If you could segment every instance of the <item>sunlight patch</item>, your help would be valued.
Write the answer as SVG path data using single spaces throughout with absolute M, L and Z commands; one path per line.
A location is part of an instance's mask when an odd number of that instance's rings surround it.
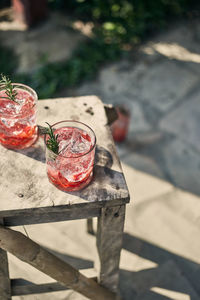
M 190 296 L 187 294 L 179 292 L 166 289 L 158 287 L 152 287 L 150 290 L 158 294 L 168 297 L 169 299 L 178 300 L 191 300 Z
M 128 271 L 135 272 L 136 272 L 149 269 L 157 268 L 158 266 L 158 264 L 150 260 L 146 259 L 143 258 L 138 255 L 128 251 L 124 249 L 122 249 L 121 254 L 120 264 L 120 268 Z
M 157 52 L 171 59 L 176 59 L 182 61 L 192 62 L 196 63 L 200 63 L 200 54 L 195 53 L 191 52 L 185 48 L 175 43 L 169 44 L 171 43 L 152 43 L 151 45 L 143 48 L 143 52 L 149 55 L 151 55 Z
M 84 35 L 90 37 L 92 36 L 92 32 L 94 25 L 92 22 L 83 23 L 82 21 L 78 20 L 79 21 L 75 21 L 72 25 L 72 28 L 79 31 Z

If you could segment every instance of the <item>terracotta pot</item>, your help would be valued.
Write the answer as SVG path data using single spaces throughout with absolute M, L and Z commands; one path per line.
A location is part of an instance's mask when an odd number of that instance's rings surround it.
M 43 20 L 47 15 L 47 0 L 12 0 L 12 4 L 14 13 L 14 17 L 17 21 L 27 25 L 29 27 L 36 24 L 39 21 Z
M 120 142 L 124 141 L 127 135 L 129 127 L 130 119 L 130 113 L 126 107 L 122 106 L 115 107 L 117 108 L 116 109 L 118 114 L 118 119 L 111 125 L 111 129 L 114 140 L 114 141 L 119 142 Z

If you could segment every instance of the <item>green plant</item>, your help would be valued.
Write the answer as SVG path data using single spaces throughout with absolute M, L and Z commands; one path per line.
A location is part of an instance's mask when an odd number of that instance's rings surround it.
M 5 46 L 1 45 L 0 46 L 0 73 L 7 74 L 9 75 L 7 76 L 12 76 L 14 73 L 17 67 L 18 63 L 18 59 L 16 55 L 15 55 L 13 50 Z
M 131 49 L 143 39 L 156 30 L 165 27 L 174 16 L 179 17 L 184 16 L 190 8 L 196 6 L 197 0 L 154 0 L 111 0 L 107 1 L 99 0 L 49 0 L 49 6 L 54 9 L 66 10 L 72 17 L 72 21 L 77 19 L 86 22 L 93 22 L 93 36 L 86 41 L 78 45 L 77 49 L 69 60 L 61 63 L 43 63 L 40 68 L 33 75 L 22 74 L 16 77 L 16 81 L 23 82 L 31 86 L 36 89 L 40 98 L 46 98 L 54 96 L 59 90 L 65 87 L 72 87 L 78 84 L 83 80 L 94 78 L 100 66 L 104 63 L 114 61 L 123 55 L 128 55 Z
M 6 93 L 7 97 L 2 97 L 1 95 L 1 98 L 8 99 L 17 103 L 16 99 L 17 93 L 17 92 L 14 88 L 10 79 L 4 75 L 2 73 L 1 75 L 0 86 L 4 86 L 3 87 L 5 90 L 5 95 Z
M 58 154 L 59 147 L 58 140 L 57 142 L 58 135 L 55 135 L 53 132 L 52 126 L 46 122 L 46 124 L 50 127 L 46 129 L 46 135 L 47 133 L 49 137 L 46 142 L 47 148 L 56 154 Z

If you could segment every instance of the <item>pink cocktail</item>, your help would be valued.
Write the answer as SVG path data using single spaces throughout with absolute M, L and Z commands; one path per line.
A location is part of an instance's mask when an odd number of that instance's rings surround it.
M 26 148 L 32 145 L 36 141 L 37 137 L 36 114 L 36 108 L 37 96 L 36 92 L 26 85 L 12 83 L 13 87 L 16 92 L 16 99 L 17 100 L 13 101 L 7 98 L 6 92 L 3 85 L 0 86 L 0 143 L 7 148 L 14 149 L 21 149 Z
M 92 129 L 88 126 L 80 122 L 74 121 L 63 121 L 55 124 L 52 127 L 54 135 L 57 136 L 57 140 L 59 149 L 57 154 L 52 151 L 46 147 L 47 174 L 50 182 L 60 189 L 64 191 L 74 191 L 79 190 L 83 188 L 89 184 L 92 178 L 93 172 L 96 138 L 94 133 Z M 46 145 L 50 135 L 45 135 L 45 141 Z

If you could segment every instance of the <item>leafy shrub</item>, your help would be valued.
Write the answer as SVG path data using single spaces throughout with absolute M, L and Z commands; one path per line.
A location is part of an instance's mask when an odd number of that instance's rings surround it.
M 18 64 L 18 60 L 17 57 L 10 48 L 0 45 L 0 73 L 4 73 L 10 76 L 13 74 Z
M 175 16 L 180 17 L 184 16 L 189 9 L 199 2 L 196 0 L 127 0 L 110 0 L 106 1 L 100 0 L 48 0 L 50 8 L 55 9 L 66 10 L 75 20 L 79 19 L 85 22 L 92 21 L 94 25 L 93 32 L 93 37 L 87 41 L 81 43 L 73 54 L 70 60 L 60 63 L 52 64 L 45 64 L 31 76 L 23 75 L 18 79 L 31 84 L 38 92 L 40 98 L 51 97 L 60 89 L 64 87 L 71 87 L 79 84 L 82 80 L 93 78 L 99 67 L 102 63 L 115 60 L 127 52 L 143 39 L 157 29 L 165 27 L 170 20 Z

